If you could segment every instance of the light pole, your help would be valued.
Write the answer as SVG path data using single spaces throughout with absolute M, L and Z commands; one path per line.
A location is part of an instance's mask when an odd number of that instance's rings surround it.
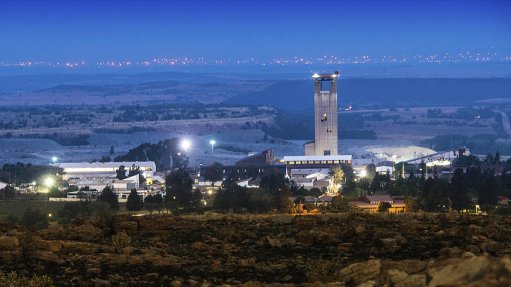
M 214 146 L 216 143 L 217 142 L 213 139 L 209 141 L 210 145 L 211 145 L 212 153 L 214 152 Z

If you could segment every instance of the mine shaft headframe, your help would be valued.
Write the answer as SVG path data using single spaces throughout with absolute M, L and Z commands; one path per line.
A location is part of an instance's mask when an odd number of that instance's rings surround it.
M 335 71 L 335 72 L 331 74 L 323 73 L 315 73 L 311 76 L 316 80 L 314 81 L 333 81 L 340 77 L 340 73 L 339 71 Z

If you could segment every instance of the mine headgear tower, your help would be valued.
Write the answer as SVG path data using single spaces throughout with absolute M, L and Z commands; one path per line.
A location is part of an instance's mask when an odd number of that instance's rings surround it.
M 314 110 L 315 132 L 315 141 L 305 144 L 305 155 L 325 156 L 332 155 L 338 155 L 338 119 L 337 96 L 337 80 L 341 74 L 337 71 L 332 74 L 313 74 L 312 77 L 314 80 Z

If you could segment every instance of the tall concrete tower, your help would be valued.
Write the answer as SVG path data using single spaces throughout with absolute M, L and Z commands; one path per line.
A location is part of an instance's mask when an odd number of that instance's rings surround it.
M 337 80 L 339 76 L 339 72 L 337 71 L 332 74 L 315 74 L 312 76 L 314 80 L 314 107 L 315 129 L 315 141 L 305 145 L 305 155 L 313 155 L 317 156 L 332 155 L 338 155 L 338 119 L 337 96 Z

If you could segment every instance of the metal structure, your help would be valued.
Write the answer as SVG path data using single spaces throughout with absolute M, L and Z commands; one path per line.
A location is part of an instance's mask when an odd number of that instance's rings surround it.
M 315 141 L 305 145 L 305 155 L 326 156 L 338 155 L 338 119 L 337 96 L 337 80 L 340 75 L 338 71 L 337 71 L 332 74 L 316 74 L 312 75 L 314 82 L 314 97 Z

